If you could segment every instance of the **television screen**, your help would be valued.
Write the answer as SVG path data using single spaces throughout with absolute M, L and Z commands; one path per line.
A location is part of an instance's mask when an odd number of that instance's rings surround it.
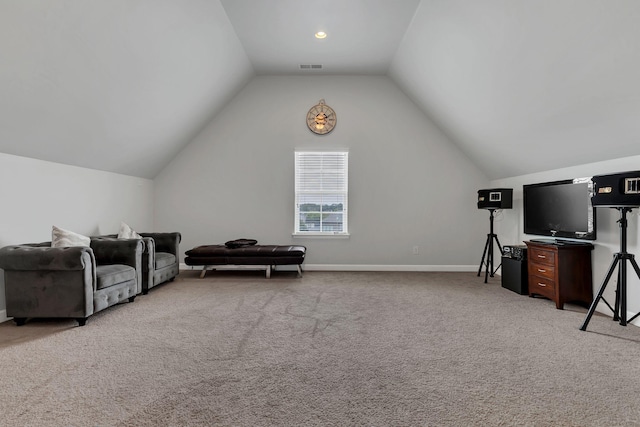
M 591 178 L 577 178 L 577 179 L 540 183 L 523 186 L 524 222 L 524 233 L 528 234 L 557 237 L 592 240 L 596 240 L 596 225 L 595 210 L 591 203 L 591 198 L 594 194 L 593 185 Z

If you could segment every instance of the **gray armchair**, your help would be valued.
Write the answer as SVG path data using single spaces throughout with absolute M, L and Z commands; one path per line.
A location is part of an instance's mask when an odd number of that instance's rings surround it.
M 75 318 L 82 327 L 91 315 L 119 303 L 126 301 L 132 302 L 141 291 L 143 242 L 140 238 L 126 240 L 91 240 L 91 247 L 74 247 L 54 248 L 50 247 L 50 242 L 9 246 L 0 249 L 0 266 L 4 271 L 7 316 L 12 317 L 18 326 L 23 325 L 28 318 Z
M 156 233 L 137 233 L 141 236 L 144 243 L 144 249 L 142 257 L 142 282 L 141 289 L 142 293 L 146 295 L 150 289 L 162 283 L 169 281 L 173 281 L 179 273 L 179 244 L 181 241 L 181 234 L 178 232 L 158 232 Z M 117 240 L 117 234 L 111 234 L 91 237 L 92 241 L 101 240 Z
M 144 295 L 153 287 L 168 281 L 173 281 L 179 273 L 179 244 L 181 241 L 181 234 L 177 232 L 168 232 L 164 233 L 138 233 L 142 236 L 146 246 L 143 256 L 143 276 L 142 291 Z

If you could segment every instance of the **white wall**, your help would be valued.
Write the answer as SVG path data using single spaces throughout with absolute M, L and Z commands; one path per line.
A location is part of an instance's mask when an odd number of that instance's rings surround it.
M 222 243 L 235 238 L 254 238 L 264 244 L 302 244 L 308 247 L 306 264 L 318 266 L 418 266 L 422 268 L 479 265 L 488 226 L 486 211 L 476 210 L 477 189 L 488 186 L 488 179 L 430 121 L 387 76 L 261 76 L 253 79 L 155 179 L 155 229 L 182 231 L 181 251 L 198 245 Z M 348 148 L 350 152 L 349 177 L 349 239 L 329 239 L 293 238 L 294 186 L 294 152 L 295 148 L 318 149 Z M 336 110 L 338 121 L 333 133 L 323 136 L 313 135 L 305 125 L 306 112 L 322 98 Z M 412 255 L 413 246 L 419 246 L 419 255 Z
M 640 169 L 640 156 L 634 156 L 625 158 L 588 164 L 538 173 L 496 180 L 491 183 L 492 187 L 514 188 L 514 203 L 513 210 L 503 210 L 501 221 L 496 221 L 496 231 L 502 244 L 519 244 L 536 236 L 527 235 L 523 234 L 523 212 L 522 185 L 528 184 L 581 177 L 590 177 L 596 175 L 610 174 Z M 617 210 L 609 208 L 596 208 L 597 240 L 593 242 L 595 247 L 592 256 L 594 297 L 601 286 L 614 255 L 620 248 L 620 229 L 617 221 L 621 215 Z M 628 264 L 627 292 L 629 317 L 640 311 L 640 283 L 632 267 Z M 640 230 L 638 222 L 639 210 L 634 210 L 627 216 L 628 222 L 627 236 L 628 240 L 627 252 L 640 255 Z M 612 305 L 615 300 L 616 273 L 607 286 L 604 296 Z M 611 311 L 601 301 L 597 310 L 611 316 Z M 640 321 L 633 322 L 640 325 Z
M 190 0 L 172 1 L 150 0 L 58 0 L 54 1 L 0 1 L 0 49 L 2 61 L 0 68 L 0 152 L 152 179 L 253 76 L 253 68 L 220 2 L 216 0 Z
M 636 0 L 563 0 L 559 1 L 457 0 L 422 0 L 388 70 L 391 76 L 491 179 L 495 179 L 640 154 L 637 137 L 640 132 L 640 87 L 637 83 L 640 67 L 636 41 L 640 39 L 640 28 L 637 24 L 640 13 L 640 2 Z
M 125 221 L 138 231 L 152 230 L 153 214 L 153 181 L 145 179 L 65 165 L 0 153 L 0 198 L 2 205 L 0 212 L 0 247 L 15 244 L 46 241 L 51 240 L 51 229 L 53 225 L 87 235 L 117 233 L 121 221 Z M 4 277 L 0 274 L 0 321 L 5 320 Z

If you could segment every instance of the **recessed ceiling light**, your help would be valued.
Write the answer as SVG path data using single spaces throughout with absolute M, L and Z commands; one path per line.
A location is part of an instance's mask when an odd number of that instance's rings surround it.
M 315 33 L 315 37 L 319 39 L 323 39 L 326 38 L 327 34 L 323 31 L 318 31 L 320 32 Z

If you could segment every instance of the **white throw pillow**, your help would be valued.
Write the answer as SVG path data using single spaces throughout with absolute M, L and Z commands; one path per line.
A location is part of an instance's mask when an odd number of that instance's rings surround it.
M 121 222 L 120 230 L 117 237 L 119 239 L 141 239 L 142 237 L 137 233 L 127 224 L 123 222 Z
M 51 247 L 68 247 L 77 246 L 90 247 L 90 243 L 91 241 L 89 237 L 67 230 L 53 226 L 52 229 L 52 236 Z

